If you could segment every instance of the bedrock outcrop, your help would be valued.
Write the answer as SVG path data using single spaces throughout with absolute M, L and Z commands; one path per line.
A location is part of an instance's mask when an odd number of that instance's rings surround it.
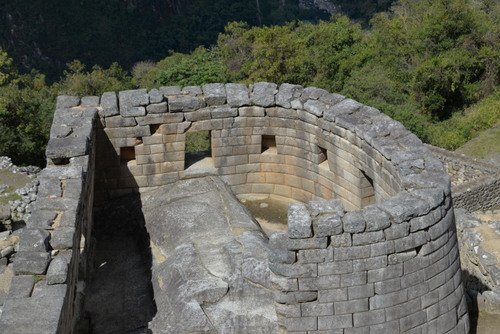
M 223 182 L 218 177 L 205 177 L 179 181 L 172 185 L 143 193 L 141 199 L 146 228 L 150 236 L 151 249 L 153 254 L 152 277 L 155 301 L 158 311 L 148 327 L 155 333 L 188 333 L 195 332 L 232 333 L 279 333 L 268 265 L 268 250 L 267 239 L 259 226 L 246 209 L 242 206 Z

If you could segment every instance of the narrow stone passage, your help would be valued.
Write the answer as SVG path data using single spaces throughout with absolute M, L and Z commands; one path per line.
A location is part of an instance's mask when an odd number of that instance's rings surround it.
M 120 333 L 149 333 L 147 325 L 156 312 L 151 283 L 151 252 L 149 246 L 149 237 L 144 226 L 144 219 L 142 215 L 139 196 L 128 196 L 109 203 L 96 215 L 94 225 L 94 235 L 96 244 L 93 271 L 90 284 L 86 287 L 85 305 L 86 321 L 81 327 L 81 333 L 103 334 Z

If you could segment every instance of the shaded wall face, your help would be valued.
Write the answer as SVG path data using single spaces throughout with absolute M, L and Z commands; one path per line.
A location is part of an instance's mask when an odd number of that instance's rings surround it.
M 102 128 L 98 130 L 97 187 L 98 200 L 115 197 L 144 188 L 162 186 L 183 178 L 209 173 L 222 176 L 240 198 L 249 195 L 270 195 L 302 202 L 313 200 L 340 198 L 347 209 L 358 209 L 390 197 L 401 190 L 401 183 L 392 164 L 381 154 L 363 140 L 351 129 L 326 119 L 323 113 L 332 111 L 335 104 L 351 112 L 360 112 L 359 119 L 376 118 L 383 122 L 387 118 L 375 110 L 343 97 L 316 88 L 304 90 L 297 86 L 287 85 L 278 90 L 273 84 L 260 94 L 241 85 L 214 85 L 181 90 L 177 87 L 166 87 L 148 92 L 144 90 L 121 92 L 118 100 L 115 95 L 103 95 Z M 191 165 L 187 162 L 186 134 L 208 131 L 210 138 L 210 157 L 202 163 Z M 209 92 L 214 87 L 219 89 L 215 99 Z M 412 135 L 404 129 L 392 126 L 404 135 Z M 381 132 L 394 130 L 389 127 Z

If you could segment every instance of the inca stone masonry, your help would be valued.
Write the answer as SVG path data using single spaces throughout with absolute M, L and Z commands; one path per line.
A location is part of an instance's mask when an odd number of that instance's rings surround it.
M 80 98 L 59 96 L 47 151 L 48 166 L 41 173 L 38 198 L 16 255 L 10 293 L 0 319 L 0 332 L 5 333 L 73 333 L 81 317 L 85 283 L 91 273 L 93 212 L 95 208 L 112 199 L 206 176 L 219 179 L 239 198 L 260 194 L 290 201 L 287 232 L 274 232 L 264 243 L 267 259 L 254 281 L 272 291 L 272 309 L 268 317 L 276 320 L 276 327 L 265 327 L 216 328 L 213 321 L 202 321 L 203 316 L 210 317 L 202 298 L 192 299 L 185 306 L 176 293 L 180 307 L 186 306 L 198 323 L 186 323 L 183 332 L 238 333 L 469 333 L 469 324 L 461 273 L 449 178 L 442 165 L 414 134 L 376 109 L 318 88 L 260 82 L 249 86 L 241 84 L 210 84 L 199 87 L 164 87 L 148 91 L 144 89 Z M 186 135 L 207 130 L 210 137 L 210 154 L 201 163 L 189 165 L 185 148 Z M 204 285 L 203 300 L 222 300 L 225 294 L 217 295 L 220 284 L 212 289 Z M 160 285 L 172 285 L 173 275 L 165 275 Z M 170 333 L 155 323 L 155 333 Z M 230 291 L 235 283 L 221 282 Z M 157 303 L 164 297 L 155 295 Z

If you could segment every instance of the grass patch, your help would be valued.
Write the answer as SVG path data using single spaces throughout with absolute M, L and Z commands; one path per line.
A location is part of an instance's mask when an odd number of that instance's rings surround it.
M 14 191 L 24 186 L 28 183 L 32 181 L 33 179 L 26 175 L 13 173 L 8 170 L 2 169 L 0 172 L 0 184 L 4 184 L 8 186 L 3 192 L 3 195 L 7 194 L 7 196 L 0 197 L 0 204 L 8 204 L 9 200 L 10 201 L 18 200 L 22 198 Z
M 482 159 L 490 157 L 500 157 L 500 121 L 496 126 L 490 129 L 483 132 L 478 136 L 461 147 L 456 152 Z

